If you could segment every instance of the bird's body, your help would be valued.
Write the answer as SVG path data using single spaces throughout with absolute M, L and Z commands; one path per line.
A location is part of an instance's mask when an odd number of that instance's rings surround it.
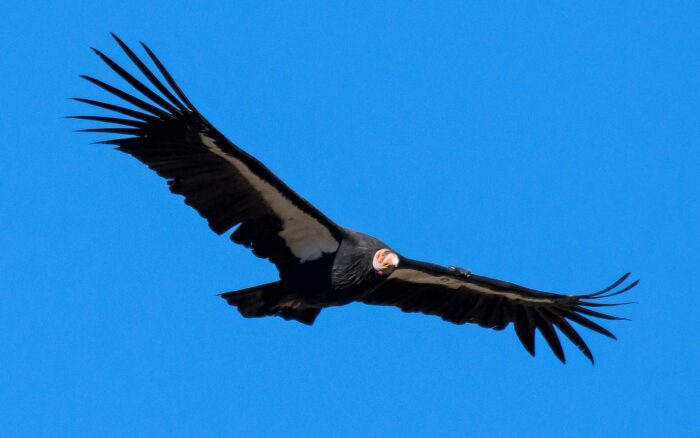
M 295 319 L 308 324 L 313 323 L 313 319 L 309 320 L 309 315 L 317 316 L 321 309 L 328 307 L 341 306 L 361 299 L 381 283 L 384 277 L 374 270 L 371 262 L 375 253 L 387 246 L 378 240 L 362 233 L 342 228 L 341 239 L 336 252 L 322 255 L 319 259 L 302 262 L 290 269 L 280 268 L 280 281 L 244 290 L 221 294 L 230 304 L 237 305 L 245 316 L 261 316 L 278 314 L 287 319 Z M 241 309 L 240 303 L 245 303 L 250 305 Z
M 221 295 L 247 317 L 274 315 L 311 325 L 322 309 L 358 301 L 369 304 L 397 306 L 405 311 L 436 315 L 447 321 L 459 324 L 472 323 L 499 330 L 513 323 L 517 335 L 528 351 L 534 355 L 535 330 L 539 330 L 556 355 L 564 362 L 564 354 L 554 327 L 566 336 L 592 361 L 592 353 L 568 320 L 613 338 L 613 334 L 588 318 L 620 319 L 591 309 L 615 304 L 598 303 L 593 300 L 625 292 L 638 282 L 615 291 L 627 278 L 628 274 L 601 292 L 581 295 L 562 295 L 543 292 L 473 274 L 461 268 L 445 267 L 409 259 L 378 239 L 336 224 L 290 188 L 261 163 L 226 138 L 197 111 L 150 49 L 144 48 L 166 82 L 167 86 L 120 39 L 114 38 L 152 87 L 146 85 L 99 51 L 98 55 L 120 76 L 147 99 L 141 99 L 91 77 L 84 78 L 132 105 L 136 109 L 88 99 L 77 100 L 127 117 L 85 115 L 73 117 L 118 125 L 83 131 L 119 134 L 124 137 L 98 142 L 113 145 L 141 161 L 167 180 L 171 192 L 185 197 L 185 201 L 207 220 L 212 230 L 219 234 L 233 230 L 230 239 L 251 249 L 256 256 L 270 260 L 279 270 L 279 280 Z

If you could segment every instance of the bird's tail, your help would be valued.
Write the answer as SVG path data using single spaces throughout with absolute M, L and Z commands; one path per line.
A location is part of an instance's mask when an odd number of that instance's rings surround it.
M 302 307 L 294 306 L 289 303 L 285 303 L 286 287 L 279 281 L 237 291 L 227 292 L 219 295 L 227 301 L 229 305 L 236 306 L 241 315 L 248 318 L 271 316 L 276 315 L 288 320 L 295 320 L 311 326 L 320 312 L 320 308 Z

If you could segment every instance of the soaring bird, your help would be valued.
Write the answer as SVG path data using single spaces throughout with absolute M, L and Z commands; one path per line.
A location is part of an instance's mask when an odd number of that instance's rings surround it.
M 120 137 L 96 143 L 112 145 L 142 162 L 166 180 L 171 192 L 179 195 L 206 220 L 214 233 L 223 234 L 235 228 L 230 237 L 232 241 L 251 249 L 256 256 L 273 262 L 279 273 L 278 281 L 219 295 L 246 317 L 276 316 L 312 325 L 323 308 L 358 302 L 374 305 L 395 306 L 403 311 L 435 315 L 454 324 L 472 323 L 501 331 L 512 323 L 517 336 L 527 351 L 535 356 L 535 334 L 538 329 L 558 359 L 566 361 L 558 333 L 563 334 L 593 363 L 593 354 L 571 322 L 614 339 L 613 334 L 589 317 L 611 320 L 623 319 L 593 309 L 625 303 L 603 303 L 596 300 L 624 293 L 636 285 L 638 280 L 625 285 L 629 272 L 600 292 L 577 295 L 565 295 L 540 291 L 478 275 L 458 267 L 446 267 L 407 258 L 387 244 L 371 236 L 338 225 L 289 187 L 264 165 L 225 137 L 195 108 L 151 49 L 140 43 L 156 69 L 149 68 L 118 36 L 111 35 L 142 75 L 140 80 L 97 49 L 92 49 L 108 66 L 141 96 L 136 96 L 90 76 L 83 78 L 123 101 L 119 104 L 81 98 L 75 100 L 109 111 L 109 115 L 79 115 L 71 118 L 108 123 L 107 127 L 84 129 L 80 131 L 116 134 Z

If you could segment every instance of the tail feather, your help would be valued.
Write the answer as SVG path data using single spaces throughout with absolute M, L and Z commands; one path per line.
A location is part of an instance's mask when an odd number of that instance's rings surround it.
M 321 310 L 320 308 L 300 308 L 282 307 L 280 310 L 279 315 L 286 320 L 295 320 L 304 324 L 308 325 L 312 325 L 319 314 Z
M 245 317 L 260 317 L 274 314 L 270 308 L 266 306 L 263 298 L 263 294 L 261 288 L 256 290 L 251 290 L 230 292 L 219 295 L 226 300 L 229 305 L 236 306 L 239 312 Z
M 311 326 L 322 309 L 316 308 L 291 306 L 284 304 L 283 300 L 285 297 L 285 289 L 281 282 L 274 282 L 242 290 L 220 294 L 220 296 L 226 300 L 229 305 L 236 306 L 242 316 L 249 318 L 268 316 L 279 316 L 286 320 L 295 320 Z

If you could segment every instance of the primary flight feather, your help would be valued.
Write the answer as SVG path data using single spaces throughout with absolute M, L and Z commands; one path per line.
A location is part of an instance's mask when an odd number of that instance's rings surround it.
M 473 274 L 461 268 L 441 266 L 409 259 L 377 239 L 338 225 L 291 189 L 260 162 L 226 138 L 199 113 L 152 51 L 141 43 L 160 77 L 114 34 L 116 41 L 144 78 L 138 79 L 100 51 L 93 49 L 106 64 L 142 96 L 136 96 L 92 77 L 81 76 L 131 106 L 80 98 L 75 100 L 109 111 L 111 116 L 83 115 L 72 118 L 108 123 L 109 127 L 86 129 L 80 131 L 118 134 L 119 138 L 98 142 L 112 145 L 142 162 L 166 179 L 171 192 L 185 197 L 185 202 L 207 220 L 212 230 L 221 235 L 235 228 L 230 237 L 232 241 L 250 248 L 256 256 L 270 260 L 279 270 L 279 281 L 220 295 L 246 317 L 278 316 L 311 325 L 323 308 L 343 305 L 357 301 L 369 304 L 397 306 L 404 311 L 435 315 L 455 324 L 475 323 L 483 327 L 501 330 L 513 323 L 517 336 L 530 354 L 535 355 L 535 333 L 538 329 L 556 356 L 564 363 L 565 357 L 556 328 L 593 362 L 592 353 L 571 322 L 612 338 L 613 334 L 589 317 L 611 320 L 623 319 L 593 310 L 620 303 L 601 303 L 596 300 L 620 294 L 634 287 L 638 280 L 624 286 L 628 273 L 602 291 L 580 295 L 564 295 L 544 292 Z

